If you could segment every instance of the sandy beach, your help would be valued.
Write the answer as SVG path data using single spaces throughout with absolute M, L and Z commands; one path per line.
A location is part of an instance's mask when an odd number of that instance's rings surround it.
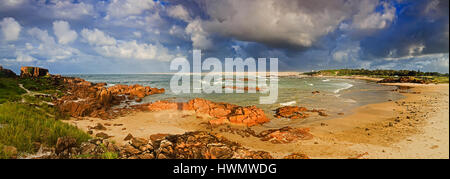
M 404 99 L 362 106 L 357 108 L 350 114 L 337 118 L 309 123 L 304 126 L 311 129 L 311 133 L 315 136 L 312 140 L 302 140 L 287 144 L 274 144 L 262 141 L 255 137 L 243 137 L 239 135 L 208 128 L 207 122 L 210 117 L 189 111 L 175 111 L 141 112 L 111 120 L 103 120 L 95 118 L 90 118 L 83 120 L 72 120 L 68 122 L 86 131 L 92 131 L 94 135 L 98 133 L 103 132 L 111 136 L 113 140 L 120 144 L 127 143 L 123 139 L 129 134 L 138 137 L 148 137 L 153 134 L 181 134 L 188 131 L 206 130 L 212 132 L 239 143 L 250 149 L 268 151 L 277 159 L 295 152 L 305 154 L 312 158 L 365 158 L 369 159 L 376 158 L 449 158 L 449 92 L 449 84 L 429 84 L 425 85 L 413 84 L 385 84 L 400 86 L 411 89 L 398 90 L 398 92 L 406 96 Z M 99 123 L 102 124 L 107 130 L 91 130 L 90 128 L 95 126 Z M 264 127 L 256 126 L 251 128 L 256 131 L 262 131 Z M 240 128 L 238 125 L 233 127 Z

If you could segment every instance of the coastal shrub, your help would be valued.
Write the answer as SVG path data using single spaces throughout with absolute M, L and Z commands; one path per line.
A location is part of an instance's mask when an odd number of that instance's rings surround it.
M 432 77 L 433 84 L 434 83 L 449 83 L 449 77 L 441 76 L 443 77 Z
M 436 72 L 425 72 L 410 70 L 377 70 L 357 69 L 336 69 L 332 70 L 324 70 L 313 72 L 303 73 L 309 75 L 314 75 L 337 76 L 350 76 L 354 75 L 367 76 L 382 78 L 403 77 L 414 77 L 434 83 L 449 83 L 449 73 L 444 74 Z
M 305 73 L 306 74 L 312 75 L 316 74 L 325 75 L 334 75 L 341 76 L 356 75 L 373 76 L 382 77 L 403 76 L 422 76 L 443 77 L 449 77 L 449 74 L 444 74 L 436 72 L 425 72 L 410 70 L 377 70 L 357 69 L 337 69 L 333 70 L 321 70 L 321 71 Z
M 37 107 L 33 105 L 7 102 L 8 103 L 0 104 L 0 123 L 2 126 L 0 129 L 0 144 L 16 147 L 19 152 L 34 152 L 33 142 L 38 142 L 50 146 L 54 146 L 59 137 L 68 136 L 76 138 L 78 143 L 84 142 L 91 138 L 89 135 L 74 126 L 61 122 L 53 115 L 48 115 L 48 111 L 50 108 Z
M 0 78 L 0 104 L 9 101 L 17 101 L 21 99 L 21 95 L 25 93 L 26 93 L 26 91 L 19 87 L 17 79 L 11 78 Z

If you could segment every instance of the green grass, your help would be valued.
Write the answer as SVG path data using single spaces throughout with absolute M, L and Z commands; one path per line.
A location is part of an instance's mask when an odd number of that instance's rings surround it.
M 101 154 L 100 158 L 103 159 L 118 159 L 118 157 L 119 157 L 117 153 L 113 152 L 106 152 L 102 154 Z
M 0 159 L 5 158 L 10 158 L 10 154 L 3 153 L 3 146 L 15 146 L 19 152 L 24 152 L 31 153 L 36 152 L 33 143 L 36 142 L 50 146 L 54 146 L 59 137 L 69 136 L 76 138 L 79 144 L 86 141 L 91 138 L 89 135 L 73 126 L 62 122 L 61 119 L 68 119 L 68 115 L 59 111 L 58 109 L 46 103 L 52 101 L 51 97 L 44 96 L 38 97 L 26 94 L 26 91 L 19 87 L 19 84 L 23 84 L 24 88 L 36 92 L 47 94 L 58 97 L 63 95 L 64 86 L 60 82 L 49 77 L 42 77 L 40 78 L 0 78 Z M 115 154 L 104 154 L 103 158 L 114 158 Z M 22 98 L 24 103 L 19 102 Z
M 27 92 L 18 86 L 18 80 L 13 78 L 0 78 L 0 104 L 9 101 L 17 101 L 21 99 L 21 95 Z
M 61 91 L 63 87 L 63 86 L 59 84 L 59 82 L 49 77 L 42 77 L 38 78 L 23 78 L 19 79 L 19 83 L 23 84 L 24 87 L 29 90 L 32 91 L 50 94 L 56 93 Z
M 38 108 L 36 106 L 24 104 L 7 102 L 8 103 L 0 104 L 0 124 L 2 124 L 2 128 L 0 128 L 0 144 L 3 145 L 13 146 L 17 148 L 19 152 L 34 152 L 33 142 L 39 142 L 53 147 L 59 137 L 68 136 L 76 138 L 78 143 L 84 142 L 91 138 L 89 135 L 73 126 L 62 122 L 56 119 L 54 115 L 48 114 L 49 110 L 51 112 L 50 107 L 43 106 Z
M 432 79 L 430 79 L 434 82 L 432 83 L 449 83 L 449 77 L 432 77 Z

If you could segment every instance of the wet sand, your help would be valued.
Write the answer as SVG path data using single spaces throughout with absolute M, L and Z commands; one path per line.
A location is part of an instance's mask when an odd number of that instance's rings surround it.
M 226 133 L 215 130 L 211 131 L 229 139 L 240 143 L 244 146 L 251 149 L 269 151 L 276 159 L 295 152 L 306 154 L 312 158 L 445 158 L 449 158 L 449 99 L 449 84 L 441 84 L 437 85 L 431 84 L 426 85 L 412 84 L 386 84 L 414 87 L 405 93 L 406 98 L 400 100 L 362 106 L 357 108 L 350 114 L 337 118 L 309 123 L 304 126 L 310 128 L 314 138 L 310 140 L 299 141 L 288 144 L 274 144 L 262 141 L 255 137 L 242 137 L 236 134 Z M 101 132 L 111 135 L 113 140 L 120 144 L 125 144 L 124 137 L 130 133 L 134 136 L 145 137 L 158 133 L 181 134 L 188 131 L 207 130 L 208 117 L 188 111 L 162 111 L 158 112 L 139 112 L 132 115 L 111 120 L 91 119 L 85 120 L 71 120 L 67 122 L 79 127 L 84 130 L 89 131 L 88 126 L 94 127 L 98 122 L 105 125 L 107 131 L 93 130 L 94 134 Z M 251 128 L 257 132 L 265 129 L 259 125 Z M 123 124 L 115 127 L 114 124 Z

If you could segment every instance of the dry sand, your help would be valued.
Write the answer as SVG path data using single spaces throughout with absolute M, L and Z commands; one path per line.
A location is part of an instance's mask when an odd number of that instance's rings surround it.
M 449 84 L 434 85 L 402 84 L 387 84 L 414 87 L 403 94 L 407 97 L 398 101 L 391 101 L 382 103 L 366 105 L 355 109 L 353 113 L 339 118 L 310 123 L 303 126 L 311 128 L 311 132 L 315 137 L 311 140 L 299 141 L 288 144 L 274 144 L 262 141 L 255 137 L 248 137 L 244 138 L 236 134 L 224 133 L 217 130 L 212 131 L 229 139 L 240 143 L 244 146 L 251 149 L 269 151 L 274 157 L 279 158 L 295 152 L 303 153 L 313 158 L 399 158 L 449 158 Z M 121 144 L 126 143 L 123 139 L 128 134 L 139 137 L 147 137 L 152 134 L 162 133 L 181 134 L 188 131 L 207 130 L 207 123 L 209 117 L 188 111 L 161 111 L 159 112 L 139 112 L 132 115 L 111 120 L 104 120 L 91 118 L 87 120 L 72 120 L 68 122 L 87 131 L 98 123 L 105 125 L 106 131 L 93 130 L 94 135 L 99 132 L 103 132 L 113 136 L 112 139 Z M 259 126 L 251 128 L 259 132 L 265 128 Z M 115 127 L 114 124 L 123 124 Z

